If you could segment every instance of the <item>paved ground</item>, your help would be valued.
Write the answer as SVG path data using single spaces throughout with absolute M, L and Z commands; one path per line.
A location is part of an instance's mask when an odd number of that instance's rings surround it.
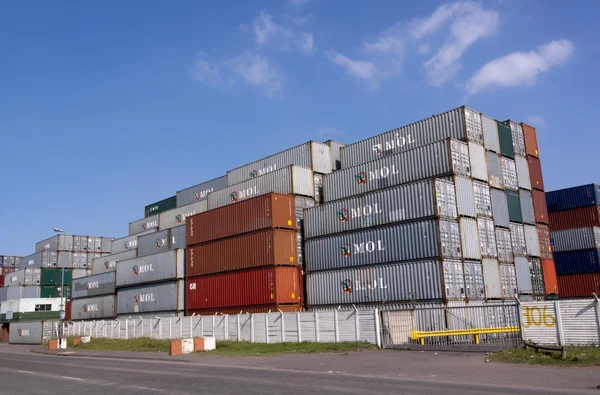
M 483 355 L 391 351 L 352 353 L 341 355 L 326 354 L 316 355 L 291 355 L 271 357 L 228 358 L 194 354 L 181 357 L 170 357 L 160 353 L 161 360 L 139 359 L 123 359 L 119 357 L 157 358 L 155 353 L 100 353 L 88 352 L 65 356 L 34 354 L 30 352 L 31 347 L 0 345 L 0 394 L 53 394 L 57 393 L 100 394 L 108 393 L 129 394 L 133 393 L 148 394 L 154 393 L 235 394 L 387 394 L 394 393 L 427 395 L 474 394 L 600 394 L 600 368 L 564 368 L 521 366 L 485 363 Z

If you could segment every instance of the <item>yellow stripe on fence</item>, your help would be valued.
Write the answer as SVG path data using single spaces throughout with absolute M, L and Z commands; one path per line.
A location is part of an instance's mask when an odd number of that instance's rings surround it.
M 411 338 L 414 340 L 420 340 L 420 344 L 424 344 L 424 339 L 428 337 L 459 336 L 464 335 L 475 335 L 475 344 L 479 344 L 479 335 L 483 334 L 502 333 L 509 333 L 520 332 L 520 328 L 517 326 L 511 326 L 509 327 L 485 328 L 459 329 L 455 330 L 427 331 L 411 331 Z

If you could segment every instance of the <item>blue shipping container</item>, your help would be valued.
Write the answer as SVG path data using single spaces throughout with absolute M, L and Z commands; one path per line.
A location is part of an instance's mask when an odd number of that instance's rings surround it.
M 555 266 L 557 275 L 576 274 L 600 272 L 600 255 L 598 250 L 594 249 L 590 249 L 588 250 L 583 250 L 555 253 L 554 257 Z
M 588 184 L 554 191 L 546 192 L 547 208 L 549 212 L 560 211 L 575 208 L 597 205 L 600 201 L 600 185 L 596 184 Z

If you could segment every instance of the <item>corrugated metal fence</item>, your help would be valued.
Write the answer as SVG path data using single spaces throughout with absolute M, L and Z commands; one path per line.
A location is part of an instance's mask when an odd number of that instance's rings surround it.
M 277 313 L 229 315 L 148 318 L 140 317 L 136 318 L 104 321 L 84 321 L 65 324 L 65 336 L 90 336 L 94 338 L 125 339 L 148 337 L 159 339 L 175 339 L 197 337 L 214 337 L 218 340 L 247 341 L 258 343 L 301 342 L 329 342 L 364 341 L 381 346 L 379 316 L 379 311 L 375 310 L 320 311 L 292 313 Z
M 540 344 L 565 345 L 600 345 L 600 299 L 595 298 L 587 299 L 533 302 L 522 303 L 521 308 L 523 339 Z

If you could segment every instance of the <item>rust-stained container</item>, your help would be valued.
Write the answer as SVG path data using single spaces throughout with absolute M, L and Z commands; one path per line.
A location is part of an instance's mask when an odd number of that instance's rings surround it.
M 268 229 L 242 235 L 200 244 L 186 250 L 186 277 L 190 277 L 264 266 L 291 265 L 295 266 L 299 265 L 296 232 L 292 230 L 272 229 Z
M 186 279 L 186 310 L 214 309 L 279 304 L 302 305 L 304 300 L 302 269 L 295 267 L 280 266 L 257 268 L 235 272 L 190 278 Z
M 19 268 L 13 267 L 2 267 L 2 275 L 5 275 L 13 272 L 17 270 Z
M 191 216 L 186 219 L 186 243 L 188 247 L 197 244 L 267 228 L 296 229 L 296 212 L 294 196 L 289 195 L 270 193 L 233 204 L 221 207 Z
M 600 206 L 591 206 L 587 207 L 582 207 L 561 211 L 549 212 L 549 225 L 551 231 L 556 231 L 568 229 L 590 227 L 600 227 Z
M 4 275 L 0 275 L 0 287 L 4 287 L 4 281 L 5 277 Z
M 586 274 L 562 275 L 557 278 L 561 298 L 580 297 L 592 297 L 592 294 L 600 295 L 600 273 L 588 273 Z
M 542 261 L 542 267 L 545 289 L 547 294 L 553 294 L 558 295 L 559 291 L 555 266 L 553 259 L 546 259 Z
M 544 191 L 544 186 L 541 166 L 541 162 L 538 158 L 529 155 L 527 158 L 530 175 L 531 184 L 532 188 Z
M 523 130 L 525 142 L 526 153 L 539 158 L 538 145 L 537 140 L 536 131 L 535 127 L 530 126 L 524 123 L 521 123 Z
M 541 259 L 553 259 L 552 248 L 549 228 L 547 225 L 539 224 L 535 227 L 537 228 L 539 244 L 540 248 L 540 255 Z
M 221 315 L 256 314 L 261 313 L 277 312 L 288 313 L 300 312 L 304 310 L 304 305 L 286 305 L 268 304 L 270 305 L 250 306 L 245 306 L 230 308 L 202 309 L 190 310 L 186 310 L 186 316 L 195 315 L 206 315 L 208 316 Z
M 65 304 L 65 316 L 64 320 L 68 322 L 71 321 L 71 302 L 69 301 L 68 300 Z
M 549 217 L 547 209 L 545 194 L 543 191 L 533 189 L 532 192 L 532 197 L 535 215 L 536 221 L 537 223 L 548 224 L 549 222 Z

